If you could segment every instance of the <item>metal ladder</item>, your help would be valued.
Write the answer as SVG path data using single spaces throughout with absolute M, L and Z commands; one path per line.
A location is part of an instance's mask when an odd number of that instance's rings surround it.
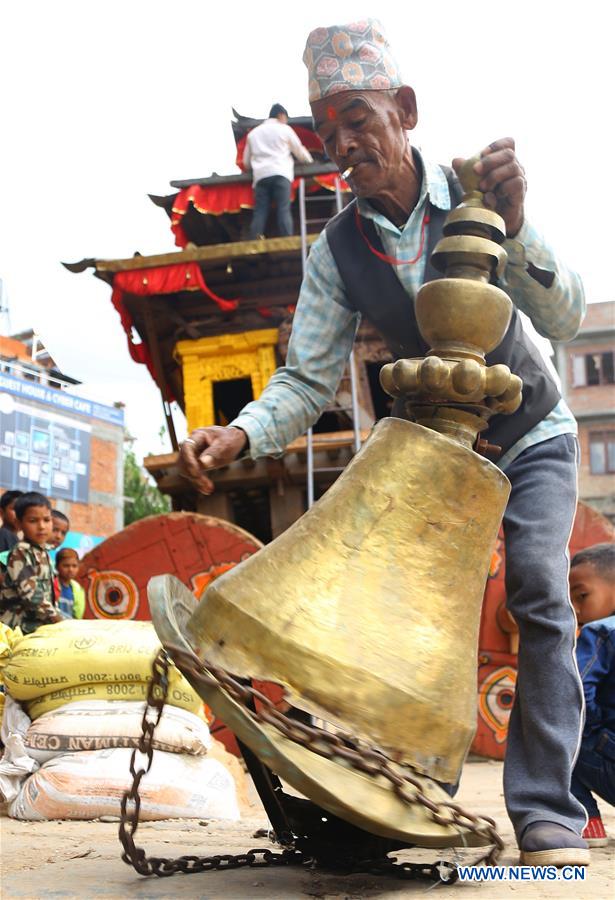
M 337 389 L 339 391 L 341 385 L 346 384 L 350 386 L 351 404 L 343 407 L 334 403 L 325 408 L 324 412 L 343 412 L 350 414 L 353 436 L 352 444 L 353 453 L 357 453 L 361 447 L 356 369 L 354 351 L 351 352 Z M 313 224 L 324 225 L 330 219 L 326 218 L 307 219 L 307 205 L 331 199 L 323 195 L 310 197 L 306 195 L 305 178 L 299 180 L 299 205 L 302 269 L 303 275 L 305 275 L 308 254 L 308 225 Z M 314 503 L 314 481 L 316 473 L 341 473 L 345 466 L 314 467 L 314 438 L 312 426 L 306 432 L 307 478 L 307 505 L 309 510 Z M 339 178 L 335 180 L 335 206 L 338 214 L 344 207 Z

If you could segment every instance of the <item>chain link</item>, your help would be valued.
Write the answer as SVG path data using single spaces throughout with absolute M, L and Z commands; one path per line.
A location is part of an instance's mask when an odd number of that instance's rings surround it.
M 262 693 L 250 685 L 240 683 L 221 668 L 208 664 L 207 669 L 195 655 L 182 648 L 168 644 L 168 652 L 162 648 L 153 662 L 139 742 L 132 754 L 130 764 L 132 784 L 122 797 L 119 836 L 123 849 L 122 860 L 133 866 L 139 874 L 160 876 L 244 867 L 291 865 L 304 865 L 313 861 L 306 854 L 290 846 L 278 853 L 267 849 L 254 849 L 239 855 L 185 856 L 174 859 L 147 857 L 144 850 L 136 846 L 134 838 L 139 824 L 141 802 L 139 791 L 141 780 L 150 770 L 153 760 L 153 736 L 162 714 L 168 692 L 170 655 L 183 673 L 193 681 L 211 688 L 223 687 L 232 698 L 243 705 L 251 716 L 274 727 L 290 740 L 323 757 L 343 759 L 356 770 L 371 776 L 381 776 L 390 782 L 399 798 L 409 804 L 418 804 L 427 810 L 432 820 L 439 825 L 459 827 L 482 837 L 487 834 L 493 843 L 492 850 L 477 861 L 495 865 L 504 846 L 493 819 L 472 814 L 453 802 L 435 802 L 424 794 L 421 783 L 408 772 L 393 768 L 385 754 L 342 732 L 333 733 L 288 718 Z M 424 879 L 450 884 L 457 880 L 456 866 L 443 860 L 432 864 L 398 863 L 395 858 L 357 861 L 357 871 L 391 875 L 404 879 Z M 140 764 L 136 763 L 139 752 L 146 759 Z
M 122 860 L 131 865 L 140 875 L 166 877 L 177 873 L 190 874 L 197 872 L 237 868 L 247 866 L 251 867 L 302 864 L 306 861 L 303 853 L 292 848 L 287 848 L 280 852 L 274 852 L 267 848 L 250 850 L 246 853 L 235 855 L 226 854 L 207 857 L 187 855 L 174 859 L 158 857 L 147 857 L 144 849 L 136 846 L 135 835 L 139 825 L 141 804 L 139 790 L 142 779 L 151 769 L 154 751 L 153 743 L 154 731 L 161 718 L 168 692 L 170 659 L 165 651 L 161 650 L 152 663 L 152 678 L 148 686 L 146 702 L 141 724 L 142 733 L 137 746 L 133 751 L 130 762 L 131 786 L 123 795 L 121 803 L 119 838 L 123 848 Z M 138 754 L 145 757 L 144 762 L 138 763 Z

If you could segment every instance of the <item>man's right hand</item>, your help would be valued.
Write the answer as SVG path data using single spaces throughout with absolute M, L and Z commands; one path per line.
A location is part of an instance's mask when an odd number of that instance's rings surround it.
M 228 465 L 243 451 L 249 441 L 246 434 L 241 428 L 231 427 L 211 426 L 197 429 L 183 442 L 180 448 L 179 465 L 180 472 L 191 481 L 200 492 L 208 495 L 214 491 L 214 485 L 210 478 L 205 474 L 206 470 Z

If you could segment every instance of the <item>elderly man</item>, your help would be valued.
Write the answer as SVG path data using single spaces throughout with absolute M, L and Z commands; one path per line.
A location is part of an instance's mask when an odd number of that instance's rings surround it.
M 230 427 L 197 429 L 181 448 L 185 470 L 205 494 L 214 489 L 205 471 L 247 452 L 253 457 L 281 454 L 287 444 L 314 422 L 334 394 L 361 317 L 366 315 L 386 339 L 394 358 L 425 355 L 412 307 L 420 283 L 436 276 L 429 264 L 429 252 L 440 236 L 445 213 L 460 200 L 459 184 L 451 171 L 432 164 L 410 145 L 407 134 L 417 123 L 415 92 L 403 83 L 379 23 L 367 20 L 316 30 L 309 35 L 304 57 L 309 73 L 309 95 L 315 126 L 330 156 L 347 176 L 357 199 L 332 221 L 312 247 L 295 315 L 286 365 L 275 373 L 259 400 L 248 404 Z M 493 419 L 488 434 L 504 449 L 498 463 L 513 485 L 505 517 L 508 604 L 520 630 L 519 671 L 516 700 L 511 717 L 504 777 L 506 802 L 524 862 L 557 865 L 588 863 L 590 851 L 581 836 L 586 814 L 570 791 L 571 772 L 578 749 L 582 709 L 582 692 L 574 657 L 575 623 L 567 585 L 567 545 L 576 509 L 577 426 L 536 349 L 521 328 L 517 309 L 525 311 L 541 334 L 560 341 L 573 338 L 585 312 L 580 278 L 568 271 L 529 223 L 524 214 L 525 178 L 510 137 L 487 146 L 475 167 L 486 202 L 505 219 L 508 262 L 501 284 L 515 304 L 510 330 L 498 351 L 524 381 L 523 402 L 515 415 Z

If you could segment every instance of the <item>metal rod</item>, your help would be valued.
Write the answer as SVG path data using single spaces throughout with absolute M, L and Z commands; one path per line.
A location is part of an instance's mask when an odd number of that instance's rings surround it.
M 313 432 L 311 427 L 307 430 L 306 437 L 307 474 L 307 506 L 309 510 L 314 503 L 314 464 L 313 441 Z
M 356 372 L 354 364 L 354 350 L 350 355 L 348 363 L 351 389 L 351 405 L 354 453 L 359 452 L 361 445 L 360 430 L 358 420 L 359 411 L 356 384 Z M 307 483 L 307 508 L 310 509 L 314 503 L 314 477 L 315 473 L 314 460 L 313 431 L 310 427 L 306 433 Z M 299 182 L 299 202 L 301 241 L 303 276 L 305 276 L 307 257 L 307 228 L 305 182 L 302 177 Z M 343 210 L 343 198 L 340 185 L 340 178 L 335 177 L 335 203 L 337 214 Z M 344 469 L 320 468 L 319 472 L 341 471 Z M 343 374 L 341 381 L 346 377 Z
M 307 244 L 306 204 L 305 183 L 305 178 L 299 179 L 299 211 L 300 225 L 301 247 L 302 268 L 304 277 L 307 261 L 307 253 L 308 249 Z
M 354 452 L 357 453 L 361 448 L 361 440 L 359 422 L 359 410 L 356 381 L 356 375 L 354 351 L 353 349 L 350 354 L 348 363 L 350 370 L 351 400 L 352 407 L 353 429 L 353 442 Z
M 302 268 L 303 277 L 305 277 L 307 258 L 307 233 L 305 179 L 301 178 L 299 181 L 299 209 L 301 244 Z M 314 466 L 313 443 L 313 434 L 311 426 L 306 433 L 307 467 L 307 506 L 309 510 L 314 502 Z

